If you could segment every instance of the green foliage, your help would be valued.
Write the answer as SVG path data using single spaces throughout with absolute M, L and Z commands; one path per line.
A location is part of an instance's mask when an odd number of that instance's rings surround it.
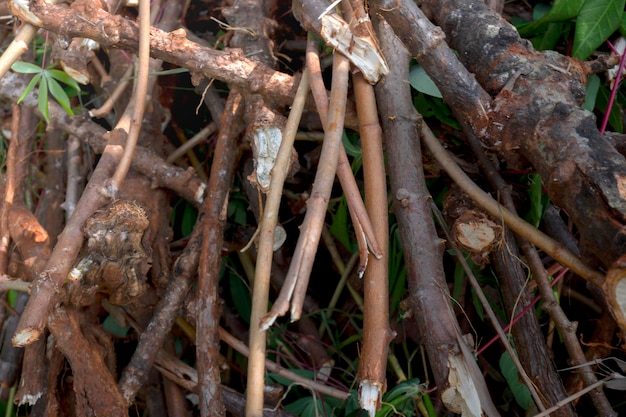
M 624 133 L 623 124 L 623 120 L 619 106 L 613 105 L 610 110 L 609 118 L 608 120 L 609 124 L 614 131 L 620 133 Z M 602 84 L 599 88 L 598 93 L 596 99 L 596 106 L 601 112 L 606 112 L 608 107 L 610 92 L 609 88 Z M 624 95 L 618 92 L 617 99 L 618 103 L 622 104 L 626 101 Z
M 442 99 L 425 95 L 424 93 L 418 93 L 413 100 L 414 106 L 421 115 L 425 118 L 434 117 L 443 123 L 457 130 L 461 130 L 460 125 L 452 115 L 452 113 L 448 105 L 444 103 Z
M 235 309 L 242 320 L 249 324 L 250 323 L 251 309 L 251 291 L 247 284 L 243 279 L 243 278 L 229 269 L 228 275 L 230 292 Z
M 376 414 L 377 417 L 385 417 L 393 415 L 402 415 L 409 416 L 414 414 L 415 410 L 415 401 L 423 396 L 422 389 L 422 385 L 418 378 L 413 379 L 402 382 L 397 385 L 383 396 L 382 405 L 380 410 Z
M 577 19 L 572 54 L 571 55 L 580 59 L 585 59 L 615 31 L 618 29 L 622 21 L 625 0 L 586 0 L 579 11 Z
M 422 93 L 441 99 L 442 97 L 441 93 L 429 75 L 425 72 L 424 68 L 419 65 L 414 65 L 410 71 L 409 78 L 409 82 L 412 87 L 416 90 Z
M 530 392 L 528 389 L 519 379 L 518 371 L 509 353 L 505 351 L 501 356 L 499 363 L 502 374 L 506 380 L 508 385 L 512 392 L 516 401 L 523 409 L 528 410 L 533 406 L 533 401 L 531 397 Z
M 534 10 L 534 21 L 521 24 L 517 28 L 522 37 L 532 37 L 533 43 L 536 48 L 541 50 L 554 48 L 560 37 L 567 33 L 566 27 L 575 19 L 575 25 L 572 49 L 572 56 L 581 59 L 586 59 L 605 41 L 617 30 L 626 33 L 624 10 L 625 0 L 556 0 L 551 8 L 544 4 L 538 4 Z
M 398 310 L 400 303 L 406 296 L 406 284 L 407 272 L 397 223 L 394 223 L 390 229 L 390 245 L 388 254 L 389 276 L 390 314 L 392 315 Z
M 587 78 L 586 93 L 585 101 L 582 108 L 591 112 L 594 110 L 600 86 L 600 78 L 594 74 Z
M 548 195 L 543 193 L 542 179 L 539 174 L 531 174 L 529 177 L 529 187 L 528 192 L 530 203 L 530 207 L 525 219 L 535 227 L 538 227 L 540 222 L 542 219 L 549 204 L 549 199 Z
M 117 337 L 122 338 L 126 337 L 131 326 L 122 327 L 113 317 L 109 315 L 106 318 L 103 323 L 104 330 Z
M 15 62 L 11 67 L 13 71 L 26 74 L 35 74 L 18 100 L 18 105 L 38 84 L 38 107 L 46 122 L 49 122 L 49 95 L 50 93 L 69 115 L 73 116 L 74 114 L 71 108 L 70 99 L 60 82 L 74 89 L 77 93 L 81 91 L 77 82 L 64 72 L 50 67 L 43 69 L 38 66 L 31 63 L 23 62 Z
M 331 406 L 326 402 L 318 398 L 310 397 L 305 397 L 297 400 L 292 403 L 284 406 L 285 410 L 301 417 L 317 417 L 321 416 L 328 417 L 334 417 L 335 415 Z
M 356 174 L 360 169 L 362 165 L 362 149 L 359 140 L 359 134 L 351 134 L 349 135 L 344 132 L 342 138 L 342 142 L 346 151 L 347 155 L 353 158 L 351 165 L 352 172 Z
M 332 221 L 329 230 L 334 237 L 348 250 L 353 250 L 353 241 L 350 230 L 351 230 L 349 220 L 349 212 L 346 198 L 343 195 L 332 211 Z

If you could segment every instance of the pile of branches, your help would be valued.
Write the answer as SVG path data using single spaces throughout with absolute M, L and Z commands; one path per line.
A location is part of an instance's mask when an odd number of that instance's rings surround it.
M 372 417 L 384 403 L 391 343 L 412 340 L 425 348 L 428 365 L 415 373 L 431 383 L 421 389 L 436 389 L 431 414 L 443 409 L 469 416 L 499 416 L 496 384 L 485 377 L 472 351 L 467 316 L 454 309 L 444 263 L 447 244 L 467 276 L 466 294 L 477 297 L 487 318 L 486 332 L 501 340 L 540 415 L 576 416 L 535 314 L 520 314 L 509 339 L 462 253 L 469 253 L 476 266 L 489 261 L 497 276 L 505 317 L 514 317 L 534 304 L 527 280 L 528 270 L 576 371 L 567 382 L 569 391 L 587 392 L 599 416 L 617 415 L 603 388 L 619 375 L 598 380 L 587 358 L 607 358 L 615 333 L 626 328 L 622 284 L 626 262 L 625 160 L 612 136 L 599 133 L 593 114 L 581 109 L 587 76 L 616 64 L 611 56 L 584 63 L 553 52 L 536 52 L 503 17 L 478 0 L 424 0 L 420 6 L 404 0 L 351 1 L 332 6 L 316 0 L 296 0 L 291 4 L 237 0 L 223 4 L 169 0 L 129 2 L 86 0 L 62 3 L 8 1 L 17 34 L 2 33 L 10 44 L 0 59 L 0 98 L 10 106 L 10 137 L 1 187 L 0 230 L 0 271 L 4 288 L 21 291 L 3 315 L 3 344 L 0 356 L 0 382 L 5 396 L 16 385 L 13 400 L 34 415 L 118 416 L 143 411 L 158 415 L 182 415 L 197 407 L 201 416 L 287 414 L 280 406 L 284 391 L 273 396 L 265 372 L 300 384 L 317 394 L 345 401 L 354 398 Z M 335 360 L 312 316 L 320 311 L 320 300 L 306 293 L 312 273 L 318 279 L 330 270 L 314 265 L 322 239 L 342 277 L 337 296 L 323 302 L 334 309 L 345 285 L 362 304 L 362 334 L 352 360 L 358 360 L 354 392 L 333 381 Z M 436 136 L 416 111 L 408 82 L 411 56 L 430 74 L 461 128 L 456 134 L 474 155 L 463 162 L 443 148 L 450 135 Z M 586 352 L 579 342 L 576 327 L 557 302 L 548 276 L 570 272 L 573 282 L 586 282 L 601 317 Z M 546 234 L 518 217 L 511 189 L 498 173 L 499 165 L 540 174 L 552 205 L 546 212 Z M 300 333 L 295 351 L 306 352 L 313 380 L 280 366 L 278 353 L 268 351 L 268 333 L 284 322 L 287 311 Z M 389 314 L 389 202 L 397 225 L 406 271 L 402 326 Z M 250 283 L 249 324 L 235 313 L 225 294 L 225 257 L 237 258 Z M 354 248 L 339 246 L 325 227 L 329 201 L 338 194 L 337 177 L 353 224 Z M 426 188 L 423 160 L 428 160 L 428 169 L 452 181 L 441 215 Z M 359 132 L 363 172 L 356 180 L 343 145 L 345 132 Z M 184 236 L 170 221 L 178 203 L 199 214 Z M 38 33 L 45 41 L 42 71 L 13 63 L 38 59 L 29 47 Z M 459 166 L 478 177 L 475 161 L 498 201 L 477 186 Z M 174 93 L 166 83 L 184 80 L 197 89 L 198 95 Z M 235 194 L 245 200 L 244 222 L 232 220 Z M 83 95 L 69 99 L 56 80 L 81 87 Z M 322 132 L 323 145 L 293 144 L 296 136 L 314 137 Z M 224 382 L 225 368 L 238 369 L 246 383 Z M 247 358 L 245 364 L 224 358 L 225 345 Z M 209 164 L 207 170 L 191 150 L 199 143 Z M 185 144 L 185 122 L 200 133 Z M 574 239 L 557 207 L 561 208 L 578 233 Z M 181 360 L 193 357 L 194 368 Z

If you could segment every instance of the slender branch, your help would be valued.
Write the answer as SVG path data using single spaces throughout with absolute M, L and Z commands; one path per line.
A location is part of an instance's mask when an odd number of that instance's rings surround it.
M 517 234 L 539 247 L 555 259 L 594 285 L 600 287 L 604 279 L 603 275 L 584 264 L 581 260 L 560 244 L 535 228 L 502 206 L 475 184 L 458 166 L 452 159 L 427 126 L 423 124 L 421 130 L 425 144 L 450 177 L 480 206 L 496 219 L 500 219 Z
M 343 123 L 348 83 L 349 61 L 338 53 L 334 53 L 333 76 L 328 124 L 330 128 L 325 134 L 325 139 L 323 143 L 318 167 L 310 197 L 307 201 L 307 210 L 293 257 L 282 289 L 271 310 L 263 319 L 262 328 L 268 329 L 278 317 L 283 315 L 289 310 L 290 301 L 295 294 L 300 293 L 299 299 L 300 304 L 304 298 L 302 293 L 306 293 L 312 267 L 319 241 L 337 167 L 337 161 L 343 130 Z M 301 305 L 291 304 L 291 318 L 294 322 L 300 317 Z
M 373 417 L 380 406 L 386 383 L 386 368 L 389 342 L 393 339 L 393 333 L 389 327 L 388 266 L 388 218 L 387 189 L 383 150 L 382 129 L 379 122 L 374 89 L 360 74 L 356 74 L 353 79 L 362 148 L 367 213 L 372 220 L 376 238 L 382 249 L 380 260 L 372 256 L 364 275 L 364 298 L 365 302 L 362 355 L 359 364 L 358 378 L 360 382 L 359 403 Z M 365 13 L 362 2 L 352 2 L 355 7 L 354 16 L 360 23 Z M 350 20 L 349 6 L 344 1 L 345 16 Z
M 9 257 L 10 237 L 9 232 L 8 215 L 14 202 L 15 193 L 17 184 L 16 172 L 17 168 L 17 156 L 20 139 L 20 119 L 21 111 L 19 105 L 12 103 L 11 136 L 11 141 L 7 152 L 6 161 L 6 171 L 5 175 L 6 181 L 2 203 L 0 207 L 0 274 L 6 274 Z
M 218 330 L 221 311 L 219 292 L 219 281 L 224 230 L 226 222 L 226 212 L 229 191 L 233 180 L 237 150 L 237 138 L 243 129 L 240 122 L 243 117 L 244 109 L 243 99 L 238 90 L 232 89 L 220 122 L 221 128 L 217 141 L 211 170 L 208 191 L 209 198 L 203 208 L 202 225 L 202 246 L 200 258 L 197 302 L 197 324 L 196 353 L 198 368 L 201 416 L 224 416 L 224 408 L 218 387 L 220 382 L 219 349 L 219 335 Z
M 101 118 L 109 114 L 112 110 L 116 101 L 122 96 L 131 80 L 131 76 L 133 72 L 133 67 L 131 64 L 128 68 L 122 78 L 118 83 L 113 91 L 107 99 L 103 105 L 96 109 L 89 110 L 89 115 L 92 117 Z
M 150 51 L 150 0 L 139 0 L 139 38 L 138 61 L 138 72 L 132 101 L 133 107 L 131 122 L 129 131 L 125 146 L 124 153 L 114 174 L 109 185 L 112 195 L 116 194 L 130 168 L 134 153 L 141 130 L 148 92 L 148 87 Z
M 250 354 L 248 366 L 248 393 L 246 401 L 246 417 L 261 416 L 263 407 L 264 375 L 265 369 L 266 333 L 261 322 L 267 311 L 274 238 L 274 231 L 276 227 L 283 186 L 286 177 L 294 139 L 304 106 L 304 102 L 309 89 L 308 76 L 305 70 L 287 122 L 280 147 L 272 171 L 270 186 L 263 214 L 259 236 L 259 243 L 253 290 L 253 294 L 250 329 Z
M 468 263 L 459 247 L 455 244 L 448 227 L 442 214 L 436 206 L 432 203 L 432 209 L 440 225 L 443 229 L 450 246 L 454 248 L 456 257 L 462 266 L 480 302 L 500 340 L 509 354 L 522 379 L 527 387 L 538 409 L 542 411 L 546 409 L 531 380 L 522 365 L 516 353 L 509 342 L 508 338 L 501 326 L 497 317 Z
M 361 276 L 367 266 L 368 248 L 379 258 L 382 249 L 376 239 L 371 222 L 362 199 L 344 147 L 340 149 L 337 170 L 337 176 L 341 184 L 349 209 L 350 216 L 355 227 L 355 232 L 359 248 L 360 259 L 359 271 Z M 315 40 L 310 35 L 307 43 L 306 64 L 311 80 L 311 89 L 322 124 L 326 128 L 328 120 L 328 98 L 322 77 L 320 62 Z
M 25 53 L 28 49 L 28 45 L 34 38 L 39 28 L 29 23 L 24 23 L 19 32 L 12 41 L 11 43 L 0 57 L 0 78 L 2 78 L 10 68 L 14 62 L 18 60 L 24 52 Z

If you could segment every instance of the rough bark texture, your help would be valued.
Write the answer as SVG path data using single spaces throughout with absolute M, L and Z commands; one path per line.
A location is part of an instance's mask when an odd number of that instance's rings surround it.
M 388 159 L 394 161 L 390 166 L 391 192 L 400 230 L 406 264 L 410 306 L 421 333 L 428 336 L 424 340 L 436 385 L 441 389 L 448 385 L 448 347 L 457 345 L 456 332 L 460 331 L 448 305 L 449 300 L 444 293 L 447 289 L 444 277 L 442 257 L 444 247 L 442 240 L 438 237 L 430 211 L 430 195 L 424 182 L 417 126 L 420 120 L 411 103 L 410 95 L 404 86 L 408 75 L 409 56 L 388 29 L 382 29 L 380 23 L 377 29 L 382 48 L 397 57 L 397 61 L 387 77 L 379 83 L 376 89 L 384 133 L 386 131 Z
M 425 1 L 424 6 L 448 35 L 451 46 L 457 50 L 459 58 L 476 77 L 485 90 L 494 97 L 487 131 L 475 130 L 477 136 L 501 153 L 511 166 L 528 167 L 528 163 L 541 175 L 552 199 L 557 205 L 567 208 L 569 214 L 581 233 L 581 243 L 585 251 L 594 255 L 608 268 L 626 249 L 626 238 L 622 229 L 625 221 L 626 205 L 624 186 L 626 175 L 626 159 L 616 151 L 609 138 L 599 133 L 593 115 L 579 107 L 585 95 L 586 66 L 577 61 L 550 51 L 536 52 L 529 42 L 521 39 L 513 27 L 479 1 L 469 0 L 451 0 L 447 1 Z M 469 117 L 482 117 L 482 109 L 478 107 L 468 113 Z M 460 30 L 471 26 L 474 30 Z M 442 90 L 445 98 L 450 97 Z

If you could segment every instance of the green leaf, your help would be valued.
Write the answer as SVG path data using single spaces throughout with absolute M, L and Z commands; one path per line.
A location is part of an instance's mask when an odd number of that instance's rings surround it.
M 413 415 L 414 404 L 414 400 L 422 396 L 422 387 L 419 379 L 415 378 L 400 383 L 387 393 L 385 395 L 383 399 L 381 409 L 377 412 L 377 416 L 403 415 Z
M 512 359 L 508 352 L 504 352 L 501 357 L 499 363 L 502 374 L 506 380 L 508 385 L 514 396 L 516 401 L 523 409 L 528 410 L 533 406 L 533 401 L 527 387 L 519 381 L 518 372 Z
M 329 230 L 334 237 L 348 250 L 352 250 L 352 245 L 350 235 L 350 229 L 348 221 L 348 208 L 346 199 L 344 195 L 337 206 L 336 211 L 332 215 L 332 222 Z
M 608 120 L 611 127 L 614 131 L 619 133 L 623 133 L 623 121 L 620 110 L 619 106 L 613 105 L 610 111 L 609 120 Z M 610 91 L 606 86 L 601 85 L 598 91 L 598 94 L 596 98 L 596 105 L 599 110 L 606 113 L 607 109 L 610 95 Z
M 624 10 L 625 0 L 586 0 L 580 11 L 577 20 L 572 53 L 573 56 L 580 59 L 585 59 L 621 25 Z
M 41 73 L 43 72 L 42 68 L 38 66 L 31 63 L 19 61 L 12 64 L 11 69 L 16 72 L 28 74 L 29 73 L 36 74 Z
M 409 82 L 412 87 L 416 90 L 425 94 L 439 98 L 443 98 L 438 88 L 430 77 L 420 65 L 414 65 L 410 71 L 409 78 Z
M 30 93 L 39 82 L 40 81 L 42 77 L 42 73 L 39 73 L 34 76 L 29 83 L 22 94 L 19 98 L 17 102 L 17 104 L 21 103 L 24 98 Z
M 198 214 L 198 212 L 196 208 L 188 204 L 185 204 L 181 224 L 181 233 L 185 236 L 189 236 L 193 230 L 195 225 Z
M 321 400 L 311 397 L 308 397 L 299 399 L 283 408 L 288 411 L 300 417 L 321 417 L 319 416 L 332 417 L 336 416 L 335 415 L 331 406 Z
M 47 82 L 49 90 L 52 95 L 57 101 L 64 109 L 69 115 L 73 116 L 74 114 L 71 108 L 70 100 L 68 96 L 64 90 L 58 82 L 53 78 L 45 78 Z
M 237 312 L 241 319 L 250 324 L 251 308 L 251 300 L 250 289 L 243 281 L 241 277 L 233 273 L 228 273 L 231 295 Z
M 342 137 L 342 142 L 346 151 L 347 155 L 354 157 L 361 156 L 362 154 L 362 148 L 358 145 L 357 144 L 357 140 L 352 141 L 344 131 Z
M 542 178 L 538 173 L 529 175 L 530 186 L 528 191 L 530 202 L 530 208 L 527 214 L 526 219 L 528 222 L 536 227 L 538 227 L 547 207 L 549 197 L 543 193 Z
M 576 17 L 584 4 L 586 0 L 556 0 L 553 6 L 547 14 L 543 18 L 544 21 L 549 22 L 553 22 L 567 20 Z
M 626 14 L 625 12 L 622 16 L 622 20 L 619 29 L 620 33 L 622 36 L 626 36 Z
M 103 323 L 103 329 L 117 337 L 122 338 L 126 337 L 127 334 L 130 329 L 130 326 L 123 327 L 110 315 L 106 317 Z
M 588 78 L 586 88 L 586 92 L 585 101 L 582 108 L 591 112 L 594 110 L 599 89 L 600 85 L 600 79 L 595 73 Z
M 38 97 L 38 106 L 39 110 L 48 124 L 49 121 L 48 95 L 48 85 L 46 77 L 42 77 L 39 84 Z
M 170 75 L 182 73 L 189 72 L 189 69 L 185 68 L 174 68 L 174 69 L 152 72 L 149 73 L 150 76 L 157 76 Z
M 546 31 L 542 34 L 533 38 L 532 41 L 534 47 L 538 50 L 547 50 L 554 49 L 562 37 L 567 36 L 568 31 L 570 23 L 567 26 L 563 23 L 548 23 L 546 26 Z
M 80 92 L 80 87 L 76 80 L 72 79 L 66 72 L 55 69 L 47 69 L 46 72 L 51 77 L 69 86 L 75 90 Z

